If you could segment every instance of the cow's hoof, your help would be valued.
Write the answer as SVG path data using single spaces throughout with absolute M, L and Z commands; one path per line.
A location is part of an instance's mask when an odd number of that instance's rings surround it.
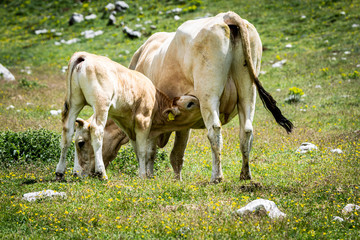
M 73 177 L 77 178 L 81 178 L 81 174 L 77 171 L 75 172 L 73 172 Z
M 246 172 L 245 174 L 245 172 L 241 172 L 240 177 L 240 181 L 245 180 L 251 180 L 251 176 L 250 172 Z
M 103 172 L 95 172 L 94 175 L 95 176 L 99 178 L 100 180 L 107 181 L 108 179 L 107 175 L 102 173 Z
M 57 173 L 55 173 L 56 175 L 56 181 L 62 181 L 64 178 L 64 173 L 55 172 Z
M 211 177 L 210 183 L 212 184 L 216 184 L 220 183 L 223 179 L 223 176 L 218 177 L 212 178 Z

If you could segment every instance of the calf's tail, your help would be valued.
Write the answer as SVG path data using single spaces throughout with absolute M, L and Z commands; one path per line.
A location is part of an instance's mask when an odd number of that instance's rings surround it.
M 77 65 L 85 60 L 85 54 L 80 52 L 73 54 L 68 64 L 67 77 L 66 75 L 67 83 L 67 91 L 66 95 L 65 100 L 62 111 L 62 120 L 64 123 L 65 119 L 67 119 L 69 112 L 70 107 L 71 89 L 71 83 L 73 72 L 75 68 Z
M 269 92 L 266 91 L 257 77 L 255 71 L 252 60 L 251 53 L 249 35 L 247 28 L 246 23 L 240 16 L 233 12 L 229 12 L 224 15 L 224 20 L 229 26 L 232 31 L 232 26 L 236 25 L 239 30 L 240 37 L 242 44 L 243 51 L 245 56 L 246 63 L 251 78 L 253 82 L 256 86 L 259 96 L 262 101 L 265 108 L 271 112 L 277 123 L 285 129 L 290 134 L 294 126 L 289 120 L 282 115 L 281 110 L 277 107 L 276 102 Z

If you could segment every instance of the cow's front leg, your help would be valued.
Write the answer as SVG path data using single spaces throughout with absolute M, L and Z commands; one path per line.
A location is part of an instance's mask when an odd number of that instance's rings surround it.
M 66 157 L 67 153 L 72 141 L 72 137 L 74 133 L 75 121 L 77 116 L 81 110 L 83 106 L 84 105 L 77 105 L 73 102 L 69 107 L 69 103 L 65 102 L 63 112 L 63 117 L 62 121 L 63 125 L 61 143 L 61 153 L 59 161 L 56 168 L 56 180 L 59 180 L 58 181 L 63 179 L 66 167 Z
M 190 134 L 190 129 L 186 129 L 186 130 L 176 132 L 174 145 L 170 155 L 170 161 L 174 171 L 174 178 L 181 181 L 182 180 L 181 171 L 183 166 L 185 149 L 187 145 Z

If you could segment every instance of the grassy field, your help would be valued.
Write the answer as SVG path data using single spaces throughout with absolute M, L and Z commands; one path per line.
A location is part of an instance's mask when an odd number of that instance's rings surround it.
M 128 1 L 130 8 L 126 13 L 117 15 L 117 26 L 107 26 L 107 15 L 103 19 L 105 2 L 95 0 L 81 4 L 71 0 L 45 1 L 4 0 L 0 4 L 0 63 L 9 68 L 17 80 L 11 83 L 0 81 L 0 238 L 7 239 L 240 239 L 360 239 L 360 219 L 357 211 L 348 218 L 340 212 L 348 202 L 360 205 L 360 57 L 360 1 L 298 0 L 210 1 L 206 0 L 178 1 Z M 193 130 L 186 152 L 182 182 L 174 181 L 168 158 L 165 153 L 170 153 L 173 138 L 161 154 L 155 179 L 143 181 L 137 177 L 133 166 L 134 158 L 128 147 L 107 170 L 110 181 L 104 182 L 92 178 L 80 179 L 72 177 L 72 161 L 68 161 L 68 173 L 64 182 L 55 182 L 54 173 L 59 154 L 58 146 L 61 127 L 60 116 L 51 116 L 50 110 L 61 109 L 65 92 L 65 74 L 61 71 L 74 51 L 82 50 L 108 56 L 126 66 L 137 48 L 153 33 L 160 31 L 174 31 L 184 21 L 231 10 L 255 25 L 264 45 L 261 80 L 264 86 L 277 100 L 283 112 L 297 126 L 292 134 L 288 135 L 279 127 L 258 100 L 254 122 L 254 141 L 251 156 L 252 181 L 239 181 L 241 158 L 238 135 L 239 129 L 237 119 L 223 127 L 224 146 L 222 156 L 225 181 L 216 185 L 208 184 L 211 173 L 211 149 L 204 130 Z M 232 213 L 256 198 L 272 199 L 287 216 L 282 220 L 273 220 L 267 217 L 237 217 Z M 67 193 L 67 198 L 44 199 L 29 203 L 21 199 L 23 193 L 50 189 Z M 67 22 L 73 12 L 98 15 L 97 19 L 69 26 Z M 136 30 L 136 24 L 143 24 L 142 38 L 130 39 L 123 34 L 121 22 Z M 291 105 L 285 102 L 291 87 L 301 88 L 304 93 L 300 102 Z M 303 141 L 316 144 L 319 150 L 304 154 L 294 153 Z M 105 34 L 86 40 L 80 32 L 90 30 L 103 30 Z M 183 8 L 178 21 L 174 20 L 174 15 L 165 12 L 178 7 Z M 39 35 L 33 32 L 40 29 L 55 29 L 61 36 L 51 32 Z M 54 43 L 75 38 L 81 39 L 78 43 L 67 45 Z M 273 68 L 272 63 L 287 60 L 283 68 Z M 80 116 L 87 119 L 92 113 L 88 107 Z M 333 221 L 334 216 L 345 218 L 343 222 Z M 342 155 L 330 151 L 337 148 L 342 149 Z M 35 146 L 36 150 L 26 152 L 28 145 Z M 30 66 L 31 74 L 21 71 Z M 149 25 L 156 25 L 157 29 L 152 29 Z M 149 19 L 152 24 L 144 24 Z

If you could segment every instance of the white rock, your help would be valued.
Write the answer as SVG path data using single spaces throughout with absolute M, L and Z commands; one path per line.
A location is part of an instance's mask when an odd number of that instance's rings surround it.
M 360 25 L 358 24 L 353 24 L 352 27 L 355 28 L 359 27 Z
M 70 19 L 69 22 L 70 25 L 73 25 L 75 23 L 79 23 L 85 20 L 84 19 L 84 18 L 82 14 L 77 13 L 73 13 L 73 14 Z
M 280 89 L 276 89 L 277 92 L 280 92 L 282 90 Z
M 93 38 L 96 36 L 104 34 L 103 33 L 103 31 L 101 30 L 95 31 L 91 30 L 87 30 L 82 32 L 81 31 L 81 35 L 83 35 L 86 39 Z
M 240 216 L 246 215 L 251 213 L 263 211 L 264 213 L 266 210 L 266 214 L 271 218 L 281 218 L 286 217 L 286 214 L 282 212 L 278 209 L 276 205 L 273 201 L 262 199 L 258 199 L 251 202 L 244 207 L 237 210 L 234 212 Z
M 80 41 L 80 39 L 76 38 L 72 39 L 71 39 L 67 41 L 63 40 L 61 40 L 61 42 L 67 44 L 68 45 L 73 44 Z
M 58 110 L 50 110 L 50 114 L 54 116 L 56 116 L 60 114 L 61 114 L 61 110 L 60 109 Z
M 174 19 L 176 21 L 180 20 L 180 18 L 177 14 L 176 16 L 175 14 Z
M 115 4 L 115 8 L 119 11 L 128 9 L 129 7 L 130 6 L 123 1 L 117 1 Z
M 336 57 L 332 57 L 331 60 L 336 61 Z
M 343 53 L 347 55 L 350 54 L 352 53 L 349 51 L 346 51 Z
M 340 149 L 332 149 L 330 150 L 332 153 L 336 153 L 341 154 L 344 152 Z
M 48 197 L 52 197 L 57 196 L 66 197 L 66 193 L 64 192 L 58 192 L 51 190 L 43 190 L 43 191 L 27 193 L 23 195 L 23 199 L 29 201 L 29 202 L 34 201 L 37 199 L 39 199 Z
M 315 88 L 321 89 L 322 88 L 321 85 L 316 85 Z
M 338 216 L 334 216 L 333 221 L 337 221 L 342 222 L 344 221 L 344 219 Z
M 324 43 L 329 43 L 329 41 L 327 40 L 325 40 Z
M 61 43 L 56 41 L 53 43 L 57 46 L 61 45 Z
M 151 24 L 153 22 L 150 20 L 148 20 L 143 23 L 146 25 Z
M 343 11 L 340 12 L 341 15 L 345 15 L 346 13 Z
M 46 33 L 49 31 L 46 29 L 38 29 L 40 30 L 35 30 L 35 34 L 37 35 Z
M 360 206 L 353 204 L 348 204 L 343 208 L 342 212 L 345 216 L 346 215 L 354 211 L 358 211 L 360 210 Z
M 359 68 L 360 66 L 360 65 L 359 63 L 358 65 L 355 66 Z
M 288 48 L 292 48 L 292 44 L 288 44 L 284 47 Z
M 346 60 L 348 59 L 344 57 L 340 58 L 345 61 Z
M 105 9 L 109 11 L 113 11 L 115 9 L 115 5 L 112 3 L 108 3 L 105 7 Z
M 1 64 L 0 65 L 0 79 L 4 79 L 6 81 L 14 81 L 15 79 L 14 75 L 5 67 Z
M 306 19 L 306 17 L 307 16 L 303 15 L 302 14 L 301 19 Z
M 32 72 L 29 66 L 26 66 L 25 69 L 21 69 L 20 71 L 25 73 L 29 75 L 32 73 Z
M 312 144 L 312 143 L 311 143 L 306 142 L 302 143 L 300 147 L 296 150 L 296 153 L 302 153 L 300 154 L 306 153 L 310 151 L 314 151 L 318 149 L 316 145 Z
M 84 17 L 86 18 L 84 19 L 88 20 L 92 20 L 97 18 L 97 15 L 96 14 L 92 14 Z
M 12 105 L 9 105 L 6 109 L 7 110 L 16 108 Z
M 273 64 L 272 65 L 273 68 L 279 68 L 283 67 L 283 65 L 288 61 L 285 59 L 283 60 L 282 60 Z

